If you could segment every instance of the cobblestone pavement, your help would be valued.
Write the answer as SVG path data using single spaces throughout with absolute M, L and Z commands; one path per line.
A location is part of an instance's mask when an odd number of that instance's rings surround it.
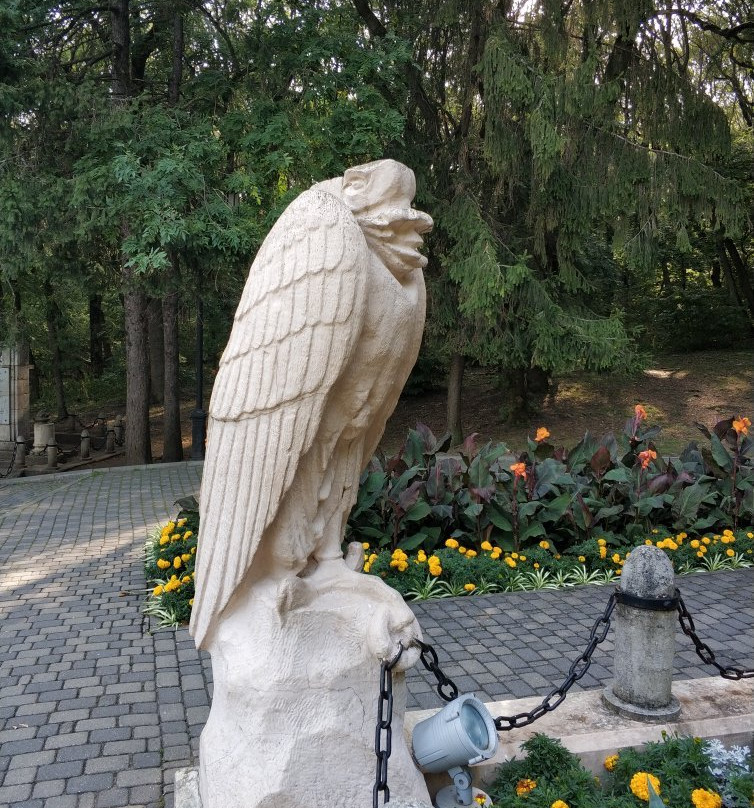
M 139 612 L 145 588 L 141 553 L 148 530 L 175 514 L 174 500 L 198 490 L 201 465 L 187 463 L 90 473 L 74 473 L 0 483 L 0 807 L 103 808 L 110 806 L 172 806 L 174 769 L 194 763 L 211 696 L 211 669 L 207 655 L 196 651 L 186 629 L 149 631 Z M 439 600 L 413 605 L 426 639 L 437 648 L 442 669 L 464 691 L 473 691 L 486 700 L 547 694 L 585 647 L 593 621 L 603 612 L 610 590 L 593 586 L 561 592 L 545 591 Z M 754 569 L 682 577 L 678 583 L 700 634 L 722 662 L 754 667 Z M 428 673 L 416 668 L 409 673 L 409 708 L 441 707 Z M 707 676 L 715 671 L 699 663 L 689 639 L 678 633 L 675 675 L 679 679 Z M 574 689 L 598 687 L 611 678 L 612 645 L 610 635 L 595 653 L 591 669 Z

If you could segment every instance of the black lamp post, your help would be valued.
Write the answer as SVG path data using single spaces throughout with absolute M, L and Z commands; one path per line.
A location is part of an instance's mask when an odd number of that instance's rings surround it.
M 200 286 L 198 291 L 197 302 L 195 360 L 196 394 L 196 406 L 190 417 L 192 422 L 192 437 L 191 460 L 204 460 L 205 455 L 206 422 L 207 416 L 203 408 L 203 303 Z

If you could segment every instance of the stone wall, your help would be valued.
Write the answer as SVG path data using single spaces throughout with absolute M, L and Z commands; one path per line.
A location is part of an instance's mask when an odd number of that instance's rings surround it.
M 29 376 L 31 368 L 28 362 L 28 348 L 15 346 L 0 349 L 0 449 L 12 449 L 18 435 L 29 438 L 31 433 L 29 390 Z

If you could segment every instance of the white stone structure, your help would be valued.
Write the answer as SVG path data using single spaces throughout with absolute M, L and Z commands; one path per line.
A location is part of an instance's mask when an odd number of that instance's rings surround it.
M 418 353 L 425 318 L 424 257 L 417 251 L 433 220 L 410 207 L 416 189 L 412 171 L 395 161 L 385 160 L 350 169 L 342 177 L 313 186 L 290 205 L 262 244 L 250 272 L 213 390 L 201 498 L 201 531 L 197 561 L 196 596 L 190 628 L 198 645 L 212 654 L 214 689 L 212 709 L 200 743 L 199 784 L 203 808 L 290 808 L 314 805 L 354 808 L 370 807 L 375 771 L 374 741 L 380 662 L 421 634 L 417 622 L 400 597 L 380 581 L 346 565 L 341 550 L 345 523 L 356 497 L 360 473 L 372 455 Z M 404 670 L 418 658 L 411 647 L 395 669 L 390 791 L 396 796 L 428 802 L 427 790 L 403 740 Z
M 17 437 L 21 436 L 28 439 L 30 434 L 29 397 L 29 379 L 30 367 L 28 363 L 28 349 L 20 346 L 0 347 L 0 450 L 10 450 L 14 448 Z

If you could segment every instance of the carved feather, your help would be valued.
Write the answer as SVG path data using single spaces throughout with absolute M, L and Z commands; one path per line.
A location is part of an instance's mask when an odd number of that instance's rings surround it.
M 314 444 L 330 391 L 350 361 L 363 323 L 369 254 L 361 229 L 342 201 L 318 188 L 305 192 L 286 209 L 263 243 L 252 266 L 217 375 L 209 408 L 210 422 L 200 501 L 201 538 L 196 561 L 196 592 L 190 629 L 199 648 L 251 567 L 260 544 L 277 515 L 302 460 Z M 300 537 L 289 537 L 294 544 Z

